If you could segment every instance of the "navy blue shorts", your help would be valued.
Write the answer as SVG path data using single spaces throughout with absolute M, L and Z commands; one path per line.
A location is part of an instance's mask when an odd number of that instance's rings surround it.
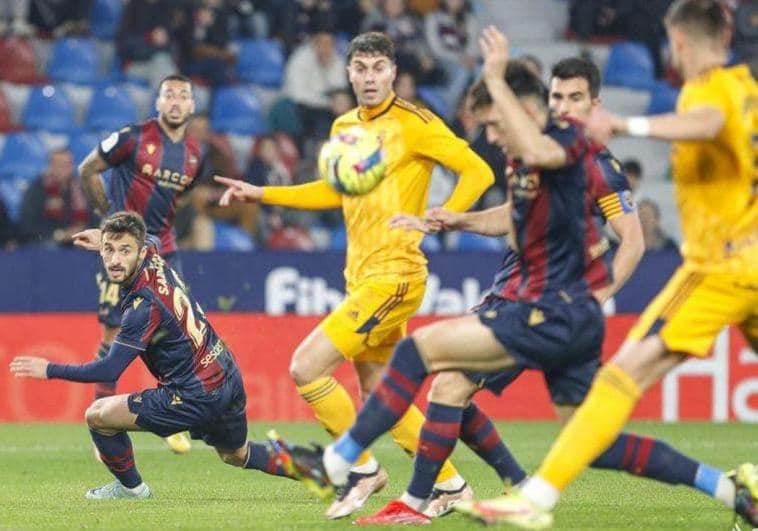
M 182 395 L 177 390 L 164 386 L 131 394 L 128 399 L 129 410 L 137 415 L 136 424 L 148 431 L 162 437 L 188 430 L 193 439 L 201 439 L 210 446 L 225 450 L 235 450 L 242 447 L 247 440 L 246 397 L 240 372 L 236 370 L 227 376 L 222 386 L 207 396 L 190 396 Z
M 96 281 L 99 292 L 98 315 L 98 321 L 107 326 L 116 328 L 120 326 L 122 317 L 120 291 L 120 284 L 110 283 L 102 260 L 98 260 L 99 267 L 96 276 Z M 164 258 L 175 271 L 181 276 L 183 275 L 181 263 L 178 252 L 172 252 L 165 254 Z
M 480 386 L 498 395 L 527 368 L 542 371 L 553 403 L 561 405 L 578 405 L 584 400 L 595 374 L 599 368 L 605 321 L 600 306 L 594 298 L 588 295 L 575 298 L 557 294 L 534 302 L 511 301 L 495 297 L 489 298 L 476 310 L 481 322 L 491 329 L 501 344 L 516 360 L 516 366 L 495 373 L 467 372 L 467 377 Z

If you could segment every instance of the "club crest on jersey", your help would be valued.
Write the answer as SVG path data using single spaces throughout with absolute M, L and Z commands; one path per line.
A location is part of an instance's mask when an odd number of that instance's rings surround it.
M 155 144 L 151 143 L 148 143 L 146 147 L 146 150 L 149 155 L 152 155 L 156 150 L 156 148 Z
M 136 297 L 133 302 L 133 309 L 135 309 L 136 310 L 143 301 L 144 299 L 141 297 Z
M 514 196 L 518 198 L 533 199 L 538 195 L 540 186 L 540 174 L 536 172 L 527 173 L 526 171 L 515 171 L 509 175 L 509 182 Z

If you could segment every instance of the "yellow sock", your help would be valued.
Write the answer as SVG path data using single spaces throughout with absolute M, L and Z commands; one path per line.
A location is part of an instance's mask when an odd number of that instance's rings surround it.
M 356 412 L 354 404 L 344 387 L 332 377 L 322 377 L 308 384 L 297 387 L 298 392 L 311 406 L 317 419 L 324 428 L 335 438 L 341 435 L 351 427 L 356 418 Z M 367 449 L 354 464 L 361 465 L 371 460 L 371 453 Z
M 612 443 L 626 423 L 641 395 L 640 389 L 628 374 L 615 365 L 608 364 L 599 371 L 585 401 L 562 431 L 558 439 L 554 442 L 537 475 L 561 491 L 569 484 L 576 479 L 583 470 Z
M 421 412 L 415 405 L 411 406 L 404 415 L 390 431 L 391 434 L 396 443 L 402 447 L 410 456 L 415 456 L 417 450 L 422 426 L 425 420 L 425 418 Z M 443 465 L 437 477 L 436 482 L 439 483 L 450 479 L 456 476 L 458 472 L 448 458 Z

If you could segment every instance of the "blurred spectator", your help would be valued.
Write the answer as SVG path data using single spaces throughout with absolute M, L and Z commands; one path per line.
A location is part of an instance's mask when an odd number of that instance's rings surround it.
M 157 90 L 162 79 L 166 76 L 176 73 L 177 69 L 172 54 L 171 34 L 175 23 L 175 3 L 171 0 L 132 0 L 125 5 L 120 21 L 116 39 L 117 51 L 120 57 L 123 70 L 130 75 L 147 79 L 153 89 Z
M 267 4 L 267 0 L 227 0 L 227 4 L 230 8 L 230 32 L 233 37 L 238 38 L 245 38 L 260 39 L 267 38 L 269 34 L 270 28 L 268 16 L 264 8 Z
M 642 178 L 643 179 L 641 163 L 636 159 L 631 158 L 623 161 L 622 164 L 622 171 L 626 176 L 629 183 L 632 194 L 636 198 Z
M 398 97 L 418 105 L 426 106 L 418 97 L 415 78 L 413 76 L 410 72 L 398 72 L 394 85 L 395 92 Z
M 523 63 L 526 67 L 541 79 L 544 79 L 544 67 L 542 63 L 538 57 L 532 54 L 526 54 L 518 57 L 518 60 Z
M 442 80 L 442 76 L 436 64 L 417 18 L 407 12 L 405 0 L 380 0 L 381 8 L 379 12 L 367 17 L 364 23 L 364 31 L 379 31 L 385 33 L 393 40 L 396 50 L 396 62 L 398 70 L 411 72 L 419 84 L 428 85 L 439 84 Z
M 347 87 L 346 63 L 344 58 L 337 53 L 334 44 L 334 36 L 330 33 L 320 30 L 297 48 L 291 56 L 286 67 L 283 91 L 288 98 L 295 103 L 305 136 L 312 138 L 322 138 L 327 137 L 331 126 L 330 99 L 329 95 L 332 90 Z
M 199 78 L 213 86 L 221 86 L 231 84 L 234 80 L 234 66 L 236 59 L 235 55 L 227 49 L 229 42 L 229 10 L 222 0 L 202 0 L 199 6 L 185 15 L 183 24 L 179 31 L 179 37 L 181 49 L 181 68 L 183 73 L 191 77 Z
M 332 0 L 283 0 L 280 5 L 281 12 L 278 26 L 272 26 L 282 28 L 281 36 L 288 51 L 292 51 L 308 40 L 309 36 L 326 28 L 334 28 L 337 23 Z
M 246 230 L 254 237 L 257 233 L 259 205 L 235 202 L 228 207 L 218 207 L 218 201 L 226 188 L 215 183 L 212 176 L 219 175 L 239 178 L 239 172 L 236 167 L 233 154 L 228 146 L 223 143 L 223 138 L 212 134 L 208 116 L 203 114 L 195 114 L 190 122 L 188 133 L 196 139 L 201 146 L 202 164 L 194 188 L 191 193 L 191 205 L 194 211 L 190 217 L 190 229 L 183 244 L 187 247 L 198 250 L 211 250 L 214 246 L 214 233 L 213 220 L 220 220 L 236 225 Z
M 473 76 L 478 65 L 479 52 L 478 39 L 480 29 L 476 19 L 470 11 L 467 0 L 442 0 L 439 9 L 426 15 L 425 20 L 425 36 L 437 65 L 445 72 L 445 80 L 443 95 L 449 109 L 455 108 Z
M 572 0 L 569 13 L 569 26 L 580 41 L 586 42 L 595 37 L 615 37 L 644 43 L 649 49 L 653 58 L 656 77 L 662 77 L 664 71 L 661 52 L 661 46 L 665 33 L 662 20 L 672 0 Z
M 421 16 L 424 16 L 438 9 L 441 3 L 441 0 L 408 0 L 408 9 L 416 13 Z
M 750 66 L 754 76 L 758 73 L 758 0 L 744 0 L 737 5 L 733 16 L 734 24 L 734 32 L 733 47 L 739 58 Z
M 671 237 L 664 233 L 660 225 L 660 209 L 657 203 L 649 199 L 644 199 L 638 202 L 638 214 L 642 228 L 646 251 L 678 250 L 678 245 Z
M 74 36 L 85 35 L 89 33 L 89 18 L 94 0 L 31 0 L 29 15 L 29 22 L 44 33 L 51 34 L 55 37 Z
M 338 117 L 354 108 L 356 104 L 352 91 L 346 88 L 339 88 L 341 89 L 336 89 L 330 92 L 330 105 L 331 121 L 334 121 Z
M 48 167 L 43 174 L 32 182 L 26 192 L 22 202 L 19 229 L 21 240 L 26 243 L 41 243 L 70 244 L 70 239 L 73 234 L 84 229 L 90 220 L 90 214 L 84 194 L 74 175 L 74 165 L 72 153 L 66 149 L 59 149 L 51 154 Z
M 27 36 L 33 34 L 33 29 L 28 22 L 29 10 L 29 0 L 0 0 L 0 35 Z
M 6 206 L 2 199 L 0 197 L 0 249 L 10 249 L 15 247 L 17 235 L 15 226 L 8 214 Z

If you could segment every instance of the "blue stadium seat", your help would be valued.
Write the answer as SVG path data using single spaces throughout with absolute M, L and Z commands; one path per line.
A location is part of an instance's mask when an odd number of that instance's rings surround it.
M 113 40 L 116 34 L 123 7 L 123 0 L 95 0 L 90 16 L 90 26 L 92 35 L 101 40 Z
M 24 179 L 13 179 L 0 179 L 0 198 L 6 207 L 9 218 L 14 222 L 18 222 L 19 220 L 23 198 L 30 182 Z
M 65 90 L 49 85 L 32 88 L 22 114 L 21 122 L 30 129 L 40 129 L 55 133 L 69 133 L 79 127 L 75 120 L 75 113 L 74 108 Z
M 420 247 L 422 251 L 429 253 L 434 252 L 438 252 L 442 250 L 442 245 L 440 240 L 437 235 L 426 235 L 422 240 Z
M 284 49 L 279 41 L 268 39 L 247 39 L 239 41 L 239 50 L 237 62 L 237 73 L 240 81 L 276 88 L 281 86 L 283 79 L 285 63 Z
M 87 155 L 96 147 L 100 140 L 100 135 L 90 132 L 82 132 L 77 134 L 72 135 L 69 137 L 68 148 L 73 154 L 75 164 L 77 165 L 82 162 Z
M 655 83 L 653 60 L 649 49 L 643 44 L 636 42 L 625 42 L 612 45 L 605 71 L 604 81 L 606 85 L 619 86 L 640 89 L 650 89 Z
M 488 236 L 466 232 L 460 232 L 458 236 L 456 248 L 459 251 L 503 251 L 505 248 L 504 243 L 502 238 Z
M 85 120 L 85 126 L 92 131 L 111 131 L 119 129 L 125 125 L 137 121 L 137 107 L 128 90 L 116 85 L 106 85 L 95 90 Z
M 29 180 L 33 179 L 43 171 L 47 163 L 48 155 L 43 143 L 37 135 L 30 133 L 17 133 L 7 135 L 0 158 L 0 179 L 20 179 Z
M 250 251 L 254 250 L 254 245 L 250 234 L 242 228 L 222 222 L 214 221 L 214 250 L 227 251 Z
M 448 117 L 450 110 L 439 89 L 433 86 L 418 86 L 417 91 L 419 98 L 424 101 L 428 107 L 438 115 L 444 119 Z
M 665 82 L 656 82 L 651 91 L 651 96 L 647 111 L 647 114 L 661 114 L 675 111 L 677 98 L 679 94 L 679 90 Z
M 238 86 L 234 87 L 224 87 L 216 89 L 211 106 L 211 119 L 212 127 L 215 131 L 243 135 L 258 135 L 265 132 L 266 126 L 260 103 L 256 97 L 248 87 Z
M 47 68 L 47 75 L 55 81 L 62 81 L 80 84 L 95 84 L 99 78 L 99 59 L 94 39 L 84 38 L 65 38 L 56 41 L 53 49 L 52 56 Z
M 340 226 L 332 230 L 332 234 L 329 249 L 336 251 L 342 251 L 346 249 L 347 243 L 347 239 L 346 230 L 344 226 Z

